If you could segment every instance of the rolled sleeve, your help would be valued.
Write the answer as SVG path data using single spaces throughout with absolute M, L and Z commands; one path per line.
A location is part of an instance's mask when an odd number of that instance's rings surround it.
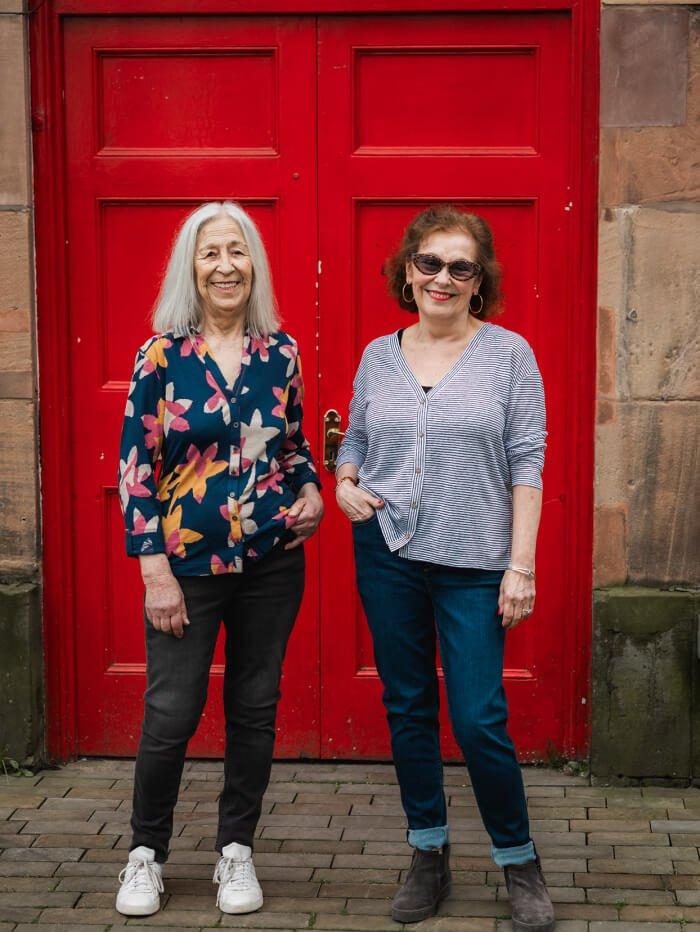
M 536 367 L 519 379 L 511 391 L 507 411 L 504 438 L 505 451 L 510 473 L 512 486 L 521 485 L 542 489 L 542 474 L 547 435 L 544 390 L 541 376 Z

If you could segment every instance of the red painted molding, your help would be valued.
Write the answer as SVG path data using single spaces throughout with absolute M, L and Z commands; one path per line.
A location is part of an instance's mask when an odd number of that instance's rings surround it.
M 570 10 L 574 5 L 574 0 L 438 0 L 432 3 L 421 0 L 55 0 L 54 9 L 60 15 L 261 15 L 307 14 L 318 15 L 364 13 L 419 13 L 502 11 Z
M 75 633 L 73 603 L 72 550 L 70 545 L 74 534 L 70 496 L 72 462 L 68 415 L 69 387 L 66 366 L 50 363 L 69 358 L 69 343 L 65 264 L 65 194 L 64 190 L 61 51 L 60 22 L 47 2 L 30 18 L 31 82 L 34 173 L 37 321 L 39 373 L 40 476 L 42 508 L 42 548 L 43 570 L 42 605 L 45 657 L 47 752 L 53 760 L 67 760 L 75 754 Z

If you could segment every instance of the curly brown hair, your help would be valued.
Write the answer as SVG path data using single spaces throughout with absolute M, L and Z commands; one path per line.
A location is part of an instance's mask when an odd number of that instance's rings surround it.
M 402 295 L 406 279 L 405 266 L 411 255 L 419 250 L 421 242 L 434 232 L 444 232 L 461 231 L 471 236 L 477 244 L 476 260 L 482 268 L 482 280 L 478 292 L 483 298 L 483 306 L 479 313 L 472 314 L 477 318 L 483 320 L 493 317 L 502 312 L 501 269 L 495 255 L 492 232 L 488 222 L 478 215 L 463 212 L 452 204 L 431 206 L 416 215 L 405 230 L 400 247 L 386 262 L 384 271 L 387 276 L 389 293 L 394 297 L 402 308 L 415 313 L 418 309 L 414 300 L 407 302 Z

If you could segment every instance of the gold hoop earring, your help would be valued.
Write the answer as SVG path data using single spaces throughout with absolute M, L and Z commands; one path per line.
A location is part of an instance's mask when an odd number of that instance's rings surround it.
M 484 300 L 482 295 L 477 292 L 470 297 L 469 304 L 469 311 L 476 316 L 482 312 L 484 305 Z M 478 309 L 474 309 L 472 306 L 472 298 L 476 295 L 480 300 L 480 305 Z
M 415 299 L 413 293 L 412 287 L 409 282 L 405 282 L 402 288 L 401 294 L 403 299 L 406 304 L 410 304 L 415 302 Z M 409 299 L 406 295 L 405 291 L 407 287 L 411 287 L 411 296 Z

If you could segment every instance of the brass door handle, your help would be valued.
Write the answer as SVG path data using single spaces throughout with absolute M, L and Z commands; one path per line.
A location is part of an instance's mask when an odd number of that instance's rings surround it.
M 323 462 L 327 471 L 334 472 L 336 467 L 336 462 L 338 451 L 342 438 L 346 434 L 338 428 L 342 420 L 339 413 L 334 409 L 329 409 L 324 416 Z

